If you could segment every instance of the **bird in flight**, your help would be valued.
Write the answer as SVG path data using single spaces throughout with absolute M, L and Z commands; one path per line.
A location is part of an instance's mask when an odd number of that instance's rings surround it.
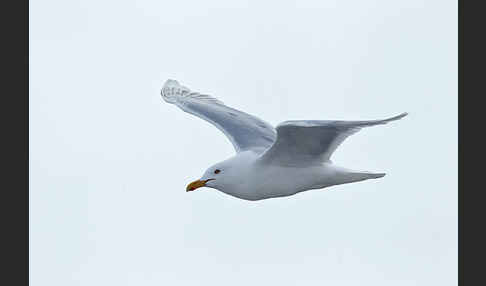
M 365 127 L 383 124 L 403 118 L 407 113 L 381 120 L 357 121 L 303 120 L 282 122 L 275 128 L 259 118 L 227 106 L 217 99 L 211 96 L 192 91 L 175 80 L 168 79 L 161 89 L 162 98 L 169 103 L 174 104 L 184 111 L 206 120 L 224 133 L 234 147 L 236 154 L 228 159 L 215 164 L 206 170 L 200 179 L 190 183 L 186 188 L 187 192 L 203 187 L 209 187 L 238 198 L 252 201 L 293 195 L 304 191 L 383 177 L 386 173 L 376 173 L 351 170 L 336 165 L 329 159 L 334 151 L 347 137 Z

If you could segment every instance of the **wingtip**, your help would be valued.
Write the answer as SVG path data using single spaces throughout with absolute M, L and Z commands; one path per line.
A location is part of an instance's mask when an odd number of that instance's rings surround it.
M 390 121 L 398 120 L 408 115 L 408 112 L 404 112 L 396 116 L 386 119 L 387 122 Z
M 181 85 L 177 80 L 167 79 L 162 88 L 160 93 L 163 99 L 167 102 L 172 103 L 176 103 L 177 99 L 182 97 L 187 98 L 195 98 L 202 102 L 219 104 L 224 105 L 223 102 L 209 95 L 198 93 L 200 92 L 194 92 L 185 86 Z
M 171 79 L 167 79 L 161 89 L 161 95 L 164 100 L 170 103 L 174 103 L 176 99 L 173 99 L 174 95 L 179 94 L 190 92 L 191 91 L 187 88 L 179 84 L 180 83 L 176 80 Z
M 180 86 L 179 82 L 177 80 L 171 79 L 167 79 L 164 84 L 163 87 L 163 88 L 167 87 Z

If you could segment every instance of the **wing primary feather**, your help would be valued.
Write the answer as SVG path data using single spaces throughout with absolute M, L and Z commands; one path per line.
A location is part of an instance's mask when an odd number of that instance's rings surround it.
M 273 126 L 254 116 L 227 106 L 221 101 L 209 95 L 191 91 L 190 89 L 180 84 L 175 80 L 168 79 L 164 84 L 161 91 L 161 95 L 164 100 L 169 103 L 174 104 L 184 111 L 200 118 L 212 124 L 226 135 L 237 152 L 251 150 L 261 153 L 272 145 L 276 137 L 276 132 Z
M 383 124 L 403 118 L 409 113 L 405 113 L 385 119 L 379 120 L 355 121 L 334 121 L 328 120 L 324 121 L 314 120 L 286 121 L 277 126 L 277 138 L 275 142 L 261 157 L 262 161 L 271 162 L 283 165 L 296 164 L 309 164 L 311 161 L 317 164 L 330 160 L 331 155 L 346 138 L 365 127 Z

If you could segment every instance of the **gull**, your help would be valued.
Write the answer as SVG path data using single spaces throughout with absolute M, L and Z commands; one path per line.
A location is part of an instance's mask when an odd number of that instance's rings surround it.
M 376 173 L 352 170 L 335 165 L 330 159 L 337 147 L 349 136 L 365 127 L 383 124 L 403 118 L 407 113 L 381 120 L 356 121 L 316 120 L 295 120 L 282 122 L 276 128 L 262 120 L 254 116 L 227 106 L 222 102 L 211 96 L 192 91 L 175 80 L 168 79 L 161 89 L 162 98 L 167 102 L 175 105 L 184 111 L 201 118 L 212 124 L 226 135 L 236 151 L 235 155 L 208 168 L 199 180 L 191 182 L 186 189 L 188 193 L 202 187 L 212 188 L 240 199 L 252 201 L 290 196 L 304 191 L 383 177 L 386 173 Z

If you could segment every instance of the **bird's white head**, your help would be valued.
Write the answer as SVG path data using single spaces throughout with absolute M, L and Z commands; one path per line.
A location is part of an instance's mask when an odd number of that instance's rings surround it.
M 223 188 L 226 183 L 231 180 L 231 176 L 232 170 L 223 162 L 216 164 L 207 169 L 201 178 L 197 180 L 192 182 L 186 187 L 186 192 L 193 191 L 201 187 L 207 187 L 212 188 L 219 189 Z
M 224 192 L 229 190 L 235 186 L 243 184 L 245 181 L 245 174 L 247 173 L 249 160 L 248 156 L 236 156 L 216 164 L 207 169 L 201 178 L 189 184 L 186 189 L 187 192 L 193 191 L 201 187 L 207 187 L 217 189 Z

